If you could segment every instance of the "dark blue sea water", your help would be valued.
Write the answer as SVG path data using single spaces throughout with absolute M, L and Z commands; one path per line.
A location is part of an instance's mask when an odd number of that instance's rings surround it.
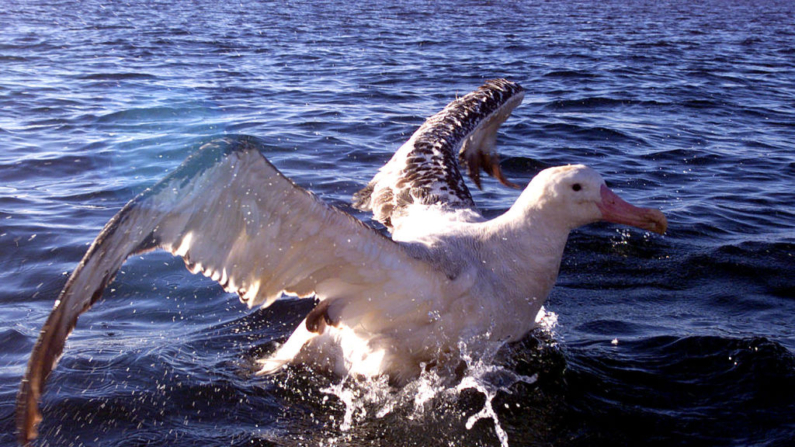
M 585 162 L 602 173 L 614 189 L 633 203 L 663 208 L 671 223 L 664 238 L 606 224 L 582 228 L 571 236 L 558 284 L 546 307 L 558 316 L 558 325 L 511 348 L 501 367 L 538 380 L 514 385 L 490 401 L 512 446 L 643 446 L 647 445 L 786 446 L 795 438 L 795 2 L 764 0 L 523 2 L 519 1 L 288 2 L 4 0 L 0 22 L 0 445 L 14 445 L 14 398 L 33 344 L 59 290 L 99 230 L 127 201 L 165 175 L 205 141 L 230 133 L 257 136 L 269 148 L 267 156 L 288 176 L 326 200 L 351 212 L 350 198 L 428 116 L 489 78 L 506 77 L 526 87 L 526 100 L 502 128 L 499 139 L 507 177 L 525 183 L 542 167 Z M 337 380 L 298 367 L 278 377 L 254 377 L 252 361 L 285 339 L 313 303 L 284 300 L 265 310 L 247 310 L 207 278 L 189 275 L 179 259 L 158 252 L 129 260 L 100 303 L 82 317 L 45 392 L 41 446 L 227 445 L 444 446 L 500 445 L 492 419 L 482 419 L 467 430 L 466 423 L 487 401 L 481 392 L 466 389 L 451 397 L 437 396 L 420 409 L 404 402 L 422 390 L 397 391 L 358 409 L 352 425 L 344 426 L 345 397 L 367 390 L 327 391 Z M 488 216 L 505 211 L 519 194 L 488 180 L 475 198 Z

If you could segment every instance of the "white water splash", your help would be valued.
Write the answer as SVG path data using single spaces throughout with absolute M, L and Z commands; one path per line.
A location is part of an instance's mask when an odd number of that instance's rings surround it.
M 514 385 L 521 382 L 528 384 L 534 384 L 538 377 L 536 373 L 529 377 L 518 374 L 500 365 L 493 363 L 493 355 L 486 358 L 473 359 L 466 351 L 466 346 L 461 345 L 462 357 L 466 362 L 468 367 L 466 375 L 455 389 L 459 394 L 466 389 L 474 389 L 486 396 L 483 407 L 479 412 L 469 417 L 465 425 L 467 430 L 471 430 L 477 421 L 483 419 L 493 419 L 495 433 L 499 440 L 502 447 L 509 447 L 508 435 L 500 424 L 499 418 L 492 404 L 499 392 L 511 394 L 510 388 Z
M 479 352 L 483 351 L 485 334 L 479 339 L 459 344 L 461 360 L 466 363 L 466 370 L 460 381 L 452 383 L 450 377 L 442 377 L 433 369 L 425 368 L 420 376 L 400 389 L 391 388 L 386 378 L 364 380 L 347 377 L 338 383 L 320 390 L 337 398 L 344 406 L 344 415 L 338 428 L 349 437 L 358 424 L 365 422 L 368 416 L 380 419 L 398 410 L 408 411 L 407 420 L 422 421 L 428 409 L 437 409 L 440 401 L 456 403 L 465 390 L 474 390 L 486 397 L 483 406 L 478 412 L 466 418 L 465 427 L 470 431 L 480 419 L 489 419 L 493 421 L 495 433 L 502 447 L 509 447 L 508 434 L 502 426 L 493 405 L 494 400 L 500 393 L 513 394 L 512 388 L 519 383 L 532 384 L 537 381 L 538 375 L 525 376 L 517 373 L 499 364 L 495 359 L 503 343 L 487 342 L 486 354 L 472 355 L 467 346 L 478 344 Z M 557 315 L 542 309 L 536 319 L 537 326 L 551 336 L 557 323 Z
M 499 440 L 502 447 L 509 447 L 508 436 L 502 427 L 492 404 L 493 401 L 499 391 L 511 393 L 510 388 L 515 384 L 521 382 L 532 384 L 536 382 L 538 377 L 537 374 L 529 377 L 518 375 L 504 369 L 505 368 L 490 366 L 491 372 L 507 373 L 512 377 L 507 385 L 496 386 L 488 381 L 480 381 L 486 377 L 468 376 L 464 378 L 457 388 L 459 392 L 469 388 L 473 388 L 482 393 L 486 397 L 483 408 L 477 413 L 469 417 L 466 423 L 466 427 L 469 431 L 479 419 L 493 419 L 495 432 Z
M 362 381 L 358 381 L 347 376 L 338 383 L 322 389 L 320 391 L 327 394 L 335 396 L 344 404 L 345 412 L 340 427 L 343 432 L 348 431 L 358 422 L 365 420 L 368 414 L 368 408 L 380 407 L 375 413 L 376 418 L 381 418 L 390 413 L 397 402 L 390 396 L 391 390 L 385 377 Z

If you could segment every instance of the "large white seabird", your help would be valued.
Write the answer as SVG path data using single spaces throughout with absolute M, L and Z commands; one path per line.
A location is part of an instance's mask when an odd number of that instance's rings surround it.
M 454 371 L 461 361 L 459 347 L 465 341 L 468 354 L 477 354 L 496 344 L 518 340 L 534 328 L 536 317 L 555 282 L 568 234 L 574 228 L 601 220 L 630 225 L 663 234 L 668 222 L 659 210 L 633 207 L 610 190 L 597 172 L 583 165 L 554 167 L 537 174 L 507 213 L 488 221 L 478 211 L 459 171 L 464 168 L 479 187 L 481 169 L 508 185 L 500 170 L 495 145 L 497 130 L 523 98 L 523 88 L 506 80 L 493 80 L 453 102 L 426 121 L 354 199 L 356 207 L 369 211 L 391 231 L 391 240 L 346 213 L 327 204 L 286 178 L 260 154 L 260 143 L 252 137 L 230 137 L 207 143 L 177 170 L 127 204 L 103 229 L 67 282 L 43 328 L 31 356 L 17 400 L 17 425 L 22 443 L 34 438 L 41 416 L 37 406 L 47 378 L 64 349 L 65 341 L 80 315 L 92 306 L 129 256 L 161 248 L 183 258 L 189 270 L 209 276 L 250 306 L 267 306 L 285 294 L 316 298 L 320 301 L 281 348 L 262 361 L 264 374 L 290 363 L 309 363 L 341 375 L 368 376 L 386 375 L 398 385 L 418 376 L 424 366 L 445 373 Z

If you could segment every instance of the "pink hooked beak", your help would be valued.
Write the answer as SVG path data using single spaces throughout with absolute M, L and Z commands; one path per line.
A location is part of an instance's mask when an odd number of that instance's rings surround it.
M 661 234 L 664 234 L 667 228 L 667 220 L 661 211 L 657 209 L 641 208 L 632 205 L 622 199 L 605 185 L 602 185 L 600 191 L 602 201 L 596 204 L 602 214 L 603 220 L 615 223 L 628 225 L 643 229 Z

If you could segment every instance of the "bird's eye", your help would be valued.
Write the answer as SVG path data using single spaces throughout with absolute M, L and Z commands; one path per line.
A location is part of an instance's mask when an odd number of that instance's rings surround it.
M 572 189 L 575 191 L 580 191 L 582 188 L 581 184 L 577 183 L 576 183 L 572 185 Z

